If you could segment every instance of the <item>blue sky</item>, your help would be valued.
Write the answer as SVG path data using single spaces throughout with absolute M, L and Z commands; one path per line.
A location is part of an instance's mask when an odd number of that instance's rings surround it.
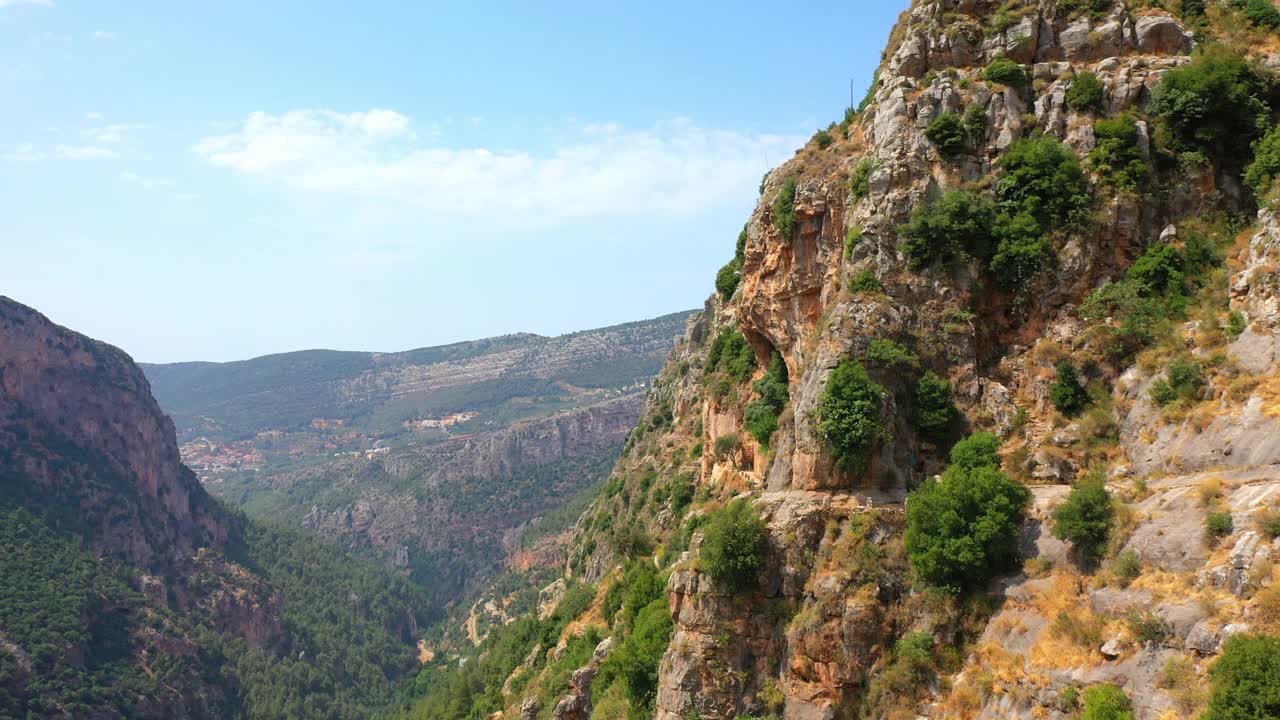
M 0 291 L 83 333 L 117 344 L 141 361 L 226 360 L 313 347 L 391 351 L 517 331 L 557 334 L 700 306 L 755 200 L 759 177 L 847 106 L 851 78 L 859 97 L 869 81 L 892 23 L 907 3 L 652 2 L 622 3 L 244 2 L 193 3 L 87 0 L 0 0 L 0 245 Z

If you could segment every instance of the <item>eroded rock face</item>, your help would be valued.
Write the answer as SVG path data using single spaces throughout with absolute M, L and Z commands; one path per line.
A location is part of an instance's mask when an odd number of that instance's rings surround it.
M 20 499 L 28 494 L 77 508 L 79 517 L 92 527 L 91 541 L 102 550 L 137 566 L 171 566 L 182 561 L 200 547 L 222 548 L 228 538 L 228 522 L 180 460 L 172 423 L 152 398 L 146 378 L 125 352 L 56 325 L 39 313 L 8 298 L 0 297 L 0 449 L 0 466 Z

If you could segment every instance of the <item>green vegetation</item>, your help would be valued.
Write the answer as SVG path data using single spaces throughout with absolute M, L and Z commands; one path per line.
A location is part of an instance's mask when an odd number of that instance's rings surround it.
M 864 268 L 850 276 L 848 284 L 849 291 L 853 294 L 876 294 L 884 291 L 884 287 L 874 271 L 869 268 Z
M 1075 75 L 1066 93 L 1066 101 L 1069 107 L 1077 111 L 1100 110 L 1104 96 L 1104 85 L 1093 72 L 1083 71 Z
M 992 218 L 995 212 L 995 204 L 984 196 L 965 191 L 947 191 L 942 197 L 931 203 L 922 204 L 913 209 L 909 222 L 897 230 L 903 239 L 902 247 L 915 269 L 948 264 L 955 261 L 973 258 L 987 260 L 991 253 Z
M 1280 717 L 1280 638 L 1264 635 L 1235 635 L 1225 642 L 1221 658 L 1211 667 L 1212 693 L 1207 711 L 1202 715 L 1203 720 L 1261 720 Z
M 1258 198 L 1262 198 L 1267 195 L 1276 177 L 1280 176 L 1280 128 L 1274 128 L 1253 146 L 1254 158 L 1246 169 L 1245 176 L 1246 183 L 1251 187 Z
M 1083 693 L 1084 709 L 1080 720 L 1133 720 L 1132 706 L 1128 697 L 1119 687 L 1112 685 L 1098 685 L 1087 688 Z
M 1111 570 L 1121 582 L 1122 585 L 1126 585 L 1140 575 L 1142 571 L 1142 562 L 1140 557 L 1133 549 L 1121 551 L 1112 564 Z
M 734 453 L 740 448 L 741 444 L 738 436 L 734 433 L 727 433 L 716 438 L 714 444 L 715 457 L 720 458 L 724 458 Z
M 1055 408 L 1064 415 L 1068 417 L 1074 417 L 1078 415 L 1088 406 L 1090 399 L 1085 387 L 1074 364 L 1067 360 L 1063 360 L 1056 364 L 1056 378 L 1050 389 L 1050 399 Z
M 535 614 L 527 614 L 506 625 L 493 628 L 485 640 L 463 664 L 449 663 L 441 658 L 420 670 L 412 689 L 412 696 L 402 716 L 416 720 L 480 720 L 503 708 L 502 686 L 534 648 L 546 649 L 555 645 L 568 624 L 584 610 L 592 593 L 583 585 L 568 592 L 546 620 L 537 620 Z M 589 655 L 590 641 L 599 637 L 588 632 L 585 639 L 572 642 L 565 656 L 574 655 L 556 673 L 563 679 L 571 670 L 572 660 Z
M 1021 65 L 1005 56 L 994 58 L 984 70 L 983 77 L 986 81 L 1013 87 L 1023 87 L 1027 82 L 1027 74 Z
M 1219 46 L 1214 46 L 1196 54 L 1192 62 L 1168 72 L 1154 92 L 1149 110 L 1160 119 L 1163 138 L 1175 151 L 1197 153 L 1226 163 L 1230 166 L 1241 165 L 1248 156 L 1251 143 L 1270 127 L 1269 109 L 1265 99 L 1268 94 L 1267 82 L 1262 72 L 1243 57 Z
M 951 383 L 930 371 L 924 374 L 916 384 L 912 409 L 912 425 L 921 436 L 937 441 L 945 440 L 952 424 L 958 414 L 951 397 Z
M 834 143 L 835 138 L 829 130 L 830 129 L 819 129 L 814 135 L 812 139 L 820 149 L 825 149 Z
M 1150 393 L 1153 400 L 1162 407 L 1181 399 L 1192 399 L 1204 383 L 1202 365 L 1184 357 L 1177 357 L 1170 362 L 1166 372 L 1166 377 L 1157 379 L 1152 385 Z
M 1024 212 L 1014 215 L 1002 214 L 996 217 L 993 233 L 998 240 L 996 251 L 991 260 L 990 268 L 998 284 L 1006 290 L 1016 290 L 1024 286 L 1048 263 L 1052 256 L 1052 248 L 1045 234 L 1032 214 Z
M 753 385 L 757 398 L 747 405 L 744 412 L 744 423 L 747 429 L 762 446 L 768 447 L 770 439 L 778 425 L 778 418 L 789 399 L 788 378 L 786 363 L 778 352 L 773 352 L 768 372 Z
M 737 330 L 724 329 L 715 337 L 708 351 L 706 369 L 708 374 L 723 371 L 734 381 L 740 383 L 749 378 L 756 368 L 756 356 L 743 334 Z
M 1226 510 L 1209 513 L 1205 519 L 1205 530 L 1207 535 L 1212 539 L 1216 539 L 1228 536 L 1234 531 L 1234 524 L 1232 514 Z
M 818 432 L 828 444 L 834 461 L 845 472 L 861 476 L 868 469 L 871 453 L 879 442 L 887 437 L 888 428 L 883 416 L 883 405 L 887 395 L 886 389 L 872 380 L 864 368 L 858 361 L 846 357 L 831 373 L 817 409 Z
M 969 105 L 966 109 L 963 120 L 965 132 L 970 142 L 976 144 L 984 139 L 988 131 L 989 121 L 986 109 L 976 103 Z
M 963 122 L 960 117 L 953 113 L 943 112 L 932 121 L 926 129 L 925 134 L 928 139 L 939 151 L 944 157 L 951 157 L 964 152 L 968 143 L 968 136 Z
M 844 244 L 843 260 L 848 261 L 852 258 L 854 250 L 862 238 L 863 231 L 861 227 L 855 225 L 850 227 L 846 233 Z
M 939 479 L 930 479 L 911 494 L 907 506 L 906 548 L 917 576 L 923 584 L 954 594 L 980 588 L 997 575 L 1015 569 L 1018 558 L 1018 538 L 1021 525 L 1031 494 L 999 470 L 999 457 L 993 445 L 994 436 L 980 433 L 957 444 L 952 453 L 952 464 Z
M 651 717 L 657 688 L 659 662 L 669 643 L 674 628 L 665 597 L 657 597 L 644 606 L 637 614 L 634 625 L 600 668 L 600 672 L 593 685 L 593 693 L 603 695 L 615 684 L 621 687 L 629 706 L 628 717 L 634 720 Z
M 1220 265 L 1221 260 L 1212 240 L 1202 233 L 1192 230 L 1185 232 L 1186 240 L 1182 249 L 1165 242 L 1154 243 L 1131 267 L 1123 280 L 1105 283 L 1093 292 L 1081 306 L 1081 316 L 1094 323 L 1106 336 L 1105 354 L 1122 361 L 1131 358 L 1135 353 L 1169 331 L 1172 322 L 1184 316 L 1190 295 L 1198 290 L 1212 269 Z
M 867 196 L 870 192 L 870 176 L 876 167 L 876 163 L 874 159 L 870 157 L 864 157 L 859 160 L 852 173 L 850 179 L 850 186 L 854 201 L 859 200 Z
M 1053 511 L 1053 534 L 1056 538 L 1073 544 L 1085 562 L 1092 564 L 1102 557 L 1110 541 L 1114 518 L 1113 500 L 1106 488 L 1105 477 L 1099 473 L 1091 473 L 1076 483 L 1066 501 Z
M 729 300 L 735 291 L 741 279 L 741 273 L 745 259 L 745 246 L 747 239 L 747 226 L 744 225 L 738 236 L 735 248 L 735 257 L 718 271 L 715 283 L 717 291 L 723 300 Z
M 1040 136 L 1018 141 L 1012 144 L 999 162 L 1001 174 L 996 182 L 995 190 L 1000 210 L 1012 216 L 1024 213 L 1032 215 L 1044 230 L 1076 227 L 1085 219 L 1091 201 L 1086 177 L 1073 150 L 1052 136 Z
M 757 581 L 757 575 L 766 561 L 768 549 L 768 532 L 764 522 L 748 499 L 740 497 L 712 514 L 704 529 L 704 539 L 700 552 L 701 567 L 718 583 L 736 592 L 752 589 Z
M 791 176 L 786 179 L 775 200 L 773 207 L 773 223 L 784 240 L 789 240 L 794 236 L 795 222 L 794 207 L 797 189 L 797 185 L 795 176 Z
M 918 357 L 902 345 L 892 340 L 879 338 L 872 338 L 869 342 L 865 357 L 866 361 L 871 364 L 882 368 L 889 369 L 897 367 L 916 369 L 920 368 L 920 361 Z
M 1097 144 L 1088 157 L 1091 169 L 1098 174 L 1103 183 L 1120 190 L 1135 191 L 1145 182 L 1150 170 L 1138 147 L 1139 135 L 1136 118 L 1128 114 L 1099 121 L 1093 125 Z
M 1233 4 L 1241 9 L 1244 16 L 1255 27 L 1271 30 L 1280 29 L 1280 9 L 1277 8 L 1272 0 L 1231 0 Z

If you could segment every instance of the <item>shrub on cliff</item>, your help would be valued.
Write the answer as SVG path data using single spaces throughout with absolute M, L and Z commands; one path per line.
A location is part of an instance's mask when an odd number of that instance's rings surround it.
M 1269 192 L 1276 177 L 1280 177 L 1280 127 L 1272 130 L 1253 146 L 1254 158 L 1246 170 L 1245 177 L 1246 182 L 1253 190 L 1256 196 L 1261 199 Z
M 1151 398 L 1162 407 L 1180 399 L 1189 399 L 1194 397 L 1204 382 L 1202 365 L 1183 357 L 1177 357 L 1170 362 L 1166 371 L 1166 377 L 1158 379 L 1151 386 Z
M 1097 76 L 1091 72 L 1084 71 L 1076 74 L 1067 90 L 1065 98 L 1068 105 L 1074 110 L 1081 111 L 1092 109 L 1100 109 L 1104 95 L 1104 86 Z
M 772 434 L 777 430 L 778 418 L 789 399 L 788 381 L 786 365 L 780 354 L 775 351 L 772 356 L 770 366 L 764 377 L 757 381 L 753 387 L 758 397 L 746 406 L 744 413 L 744 424 L 760 444 L 767 447 Z
M 1114 511 L 1111 494 L 1106 489 L 1104 475 L 1090 474 L 1076 483 L 1066 501 L 1053 512 L 1053 535 L 1063 541 L 1072 543 L 1085 561 L 1091 564 L 1101 557 L 1109 542 L 1114 521 Z
M 994 203 L 988 197 L 965 191 L 949 191 L 932 203 L 922 204 L 913 209 L 909 222 L 897 229 L 903 239 L 902 249 L 916 269 L 937 265 L 943 265 L 960 259 L 977 258 L 985 261 L 991 254 L 992 219 L 995 213 Z
M 1143 158 L 1138 144 L 1139 134 L 1136 119 L 1131 115 L 1124 115 L 1099 121 L 1093 126 L 1097 144 L 1088 157 L 1091 169 L 1096 172 L 1104 183 L 1120 190 L 1135 191 L 1144 183 L 1149 173 L 1149 166 Z
M 1026 72 L 1021 65 L 1005 56 L 995 57 L 984 70 L 983 77 L 986 81 L 1014 87 L 1020 87 L 1026 84 L 1027 80 Z
M 962 120 L 955 113 L 945 112 L 937 116 L 926 128 L 925 135 L 944 157 L 952 157 L 964 151 L 967 146 L 967 134 Z
M 1112 685 L 1097 685 L 1086 689 L 1083 695 L 1084 701 L 1084 710 L 1081 716 L 1081 720 L 1133 720 L 1132 706 L 1128 697 L 1119 687 Z
M 756 366 L 755 354 L 743 334 L 739 331 L 726 329 L 721 331 L 713 341 L 708 351 L 706 369 L 709 374 L 722 370 L 734 380 L 741 383 L 751 375 Z
M 1050 389 L 1050 400 L 1056 409 L 1068 417 L 1075 417 L 1089 404 L 1089 397 L 1086 389 L 1079 376 L 1078 372 L 1073 363 L 1063 360 L 1056 365 L 1056 378 Z
M 920 435 L 932 440 L 944 440 L 957 413 L 952 401 L 950 383 L 931 371 L 924 374 L 916 384 L 912 412 L 912 422 L 915 429 Z
M 665 597 L 654 600 L 638 612 L 632 629 L 602 664 L 593 688 L 597 692 L 602 693 L 615 683 L 620 684 L 633 712 L 636 717 L 648 717 L 641 712 L 651 709 L 657 693 L 659 663 L 669 643 L 674 628 Z
M 1207 711 L 1203 714 L 1203 720 L 1262 720 L 1280 717 L 1280 638 L 1263 635 L 1235 635 L 1225 642 L 1221 658 L 1210 669 L 1213 690 Z
M 953 463 L 939 479 L 930 479 L 908 496 L 906 546 L 916 576 L 923 584 L 954 594 L 981 587 L 995 576 L 1016 569 L 1018 557 L 1018 540 L 1030 493 L 998 469 L 998 455 L 989 450 L 986 436 L 963 451 L 967 464 Z
M 706 525 L 700 553 L 701 566 L 713 579 L 725 587 L 736 592 L 749 589 L 755 585 L 759 571 L 763 568 L 768 552 L 768 532 L 764 522 L 749 500 L 742 498 L 732 502 L 715 512 Z
M 991 259 L 990 269 L 998 285 L 1006 290 L 1017 290 L 1023 288 L 1049 262 L 1053 255 L 1052 247 L 1040 225 L 1030 213 L 1022 212 L 1015 215 L 1001 214 L 996 218 L 993 230 L 997 248 Z
M 846 472 L 861 476 L 868 468 L 871 453 L 879 442 L 886 437 L 888 429 L 883 416 L 883 404 L 887 395 L 886 389 L 872 380 L 865 369 L 858 361 L 846 358 L 832 371 L 818 405 L 818 432 L 828 444 L 834 461 Z
M 777 196 L 773 206 L 773 222 L 783 239 L 788 241 L 793 237 L 795 226 L 794 205 L 796 197 L 797 185 L 795 177 L 791 176 L 787 178 Z
M 1087 179 L 1075 154 L 1068 146 L 1052 136 L 1040 136 L 1014 142 L 999 162 L 1001 173 L 995 184 L 995 190 L 1001 210 L 1011 215 L 1025 212 L 1034 216 L 1044 230 L 1073 227 L 1081 223 L 1087 216 L 1090 199 Z
M 1161 120 L 1161 129 L 1166 141 L 1175 150 L 1200 152 L 1238 166 L 1243 165 L 1251 143 L 1269 128 L 1269 109 L 1264 99 L 1268 94 L 1267 82 L 1261 72 L 1242 56 L 1218 46 L 1198 53 L 1191 63 L 1169 71 L 1153 93 L 1150 111 Z
M 1275 5 L 1273 0 L 1234 0 L 1234 4 L 1241 8 L 1243 15 L 1256 27 L 1271 30 L 1280 29 L 1280 10 Z

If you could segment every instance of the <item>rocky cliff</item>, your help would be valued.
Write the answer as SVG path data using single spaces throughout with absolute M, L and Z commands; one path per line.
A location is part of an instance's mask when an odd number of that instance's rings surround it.
M 172 423 L 155 402 L 143 373 L 123 351 L 56 325 L 37 312 L 7 298 L 0 298 L 0 716 L 65 718 L 360 717 L 390 701 L 396 680 L 414 666 L 412 647 L 423 603 L 407 584 L 300 537 L 253 523 L 217 504 L 181 462 Z
M 193 473 L 181 464 L 172 423 L 152 398 L 147 380 L 138 367 L 121 351 L 58 326 L 28 307 L 0 296 L 0 443 L 3 447 L 3 472 L 13 479 L 5 491 L 18 496 L 37 495 L 50 505 L 58 505 L 85 524 L 99 550 L 141 566 L 169 567 L 205 546 L 222 549 L 228 537 L 227 519 L 203 491 Z
M 1274 564 L 1280 484 L 1280 411 L 1277 407 L 1277 220 L 1269 209 L 1267 143 L 1277 108 L 1272 3 L 915 0 L 896 25 L 868 99 L 766 176 L 733 260 L 717 277 L 718 294 L 691 325 L 652 389 L 647 411 L 612 479 L 579 522 L 566 576 L 600 591 L 577 621 L 555 626 L 559 644 L 504 671 L 523 684 L 475 702 L 521 718 L 621 717 L 692 718 L 1066 718 L 1108 702 L 1137 718 L 1193 718 L 1221 699 L 1223 675 L 1209 676 L 1229 637 L 1273 637 L 1280 629 Z M 909 499 L 970 482 L 948 452 L 958 439 L 999 443 L 998 476 L 1030 488 L 1018 535 L 975 552 L 1016 561 L 940 588 L 922 563 L 924 528 Z M 1093 489 L 1105 507 L 1105 540 L 1091 549 L 1059 510 Z M 612 638 L 614 659 L 583 658 L 584 683 L 558 669 L 591 632 Z M 650 565 L 665 579 L 663 617 L 628 603 L 648 600 Z M 764 525 L 763 545 L 753 546 L 751 526 L 732 499 L 745 499 Z M 940 528 L 978 506 L 931 522 Z

